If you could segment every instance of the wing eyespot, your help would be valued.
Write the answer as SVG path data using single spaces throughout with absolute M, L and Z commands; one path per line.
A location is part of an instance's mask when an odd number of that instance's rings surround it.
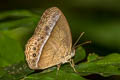
M 33 57 L 36 57 L 36 53 L 33 53 Z
M 41 39 L 45 38 L 43 37 L 42 35 Z

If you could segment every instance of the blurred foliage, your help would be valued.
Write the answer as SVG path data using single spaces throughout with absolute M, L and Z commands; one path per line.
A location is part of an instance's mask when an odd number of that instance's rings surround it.
M 85 1 L 80 0 L 62 1 L 64 0 L 58 1 L 54 0 L 54 1 L 45 0 L 47 1 L 34 2 L 35 3 L 34 5 L 32 1 L 23 1 L 23 6 L 20 7 L 29 7 L 36 8 L 38 9 L 22 10 L 9 10 L 0 12 L 0 80 L 40 80 L 87 80 L 86 76 L 96 74 L 100 75 L 104 77 L 109 77 L 113 75 L 120 75 L 120 53 L 119 55 L 120 49 L 120 15 L 119 17 L 120 11 L 120 7 L 119 3 L 120 3 L 118 0 L 112 0 L 100 1 L 90 0 L 92 1 L 84 0 Z M 37 24 L 40 19 L 40 17 L 45 9 L 52 6 L 57 6 L 62 10 L 66 17 L 70 25 L 71 30 L 73 38 L 74 43 L 77 38 L 81 32 L 85 32 L 85 36 L 82 39 L 82 41 L 89 40 L 93 41 L 90 45 L 94 46 L 94 48 L 92 52 L 89 53 L 89 48 L 87 52 L 81 45 L 78 49 L 77 47 L 75 57 L 73 58 L 75 63 L 76 63 L 75 67 L 78 73 L 75 73 L 71 67 L 68 63 L 62 65 L 62 66 L 58 72 L 55 67 L 49 68 L 50 69 L 40 70 L 36 71 L 29 69 L 25 61 L 24 52 L 24 47 L 27 41 L 33 33 L 35 28 Z M 104 51 L 96 51 L 94 50 L 97 46 L 101 46 L 102 47 Z M 19 3 L 17 4 L 11 5 L 10 9 L 11 8 L 15 6 L 19 7 L 20 5 L 19 1 L 14 1 L 14 3 Z M 108 53 L 110 50 L 115 49 L 112 53 Z M 119 80 L 119 76 L 114 78 L 114 79 Z M 107 55 L 105 56 L 98 56 L 102 54 Z M 50 3 L 46 5 L 46 2 Z M 105 51 L 106 47 L 108 51 Z M 99 54 L 95 52 L 100 52 Z M 27 3 L 28 5 L 24 4 Z M 42 8 L 37 8 L 40 7 Z

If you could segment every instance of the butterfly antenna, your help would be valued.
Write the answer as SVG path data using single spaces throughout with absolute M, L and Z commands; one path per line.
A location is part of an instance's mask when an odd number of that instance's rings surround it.
M 73 47 L 74 48 L 78 42 L 84 34 L 86 32 L 82 32 L 74 44 Z
M 74 49 L 75 49 L 82 45 L 86 44 L 91 43 L 91 41 L 87 41 L 85 42 L 84 42 L 74 47 Z

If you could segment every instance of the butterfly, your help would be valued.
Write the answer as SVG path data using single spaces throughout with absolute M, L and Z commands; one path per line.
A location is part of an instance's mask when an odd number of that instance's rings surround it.
M 47 9 L 43 14 L 36 28 L 34 33 L 30 39 L 28 41 L 26 45 L 25 50 L 26 62 L 27 60 L 28 66 L 32 69 L 44 69 L 57 65 L 63 64 L 69 62 L 71 63 L 74 70 L 75 71 L 73 60 L 71 59 L 75 54 L 75 49 L 73 45 L 72 47 L 72 37 L 69 25 L 64 15 L 61 10 L 56 7 L 52 7 L 48 9 Z

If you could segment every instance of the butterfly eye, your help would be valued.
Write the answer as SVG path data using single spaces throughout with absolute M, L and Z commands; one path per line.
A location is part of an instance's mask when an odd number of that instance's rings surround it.
M 36 55 L 37 54 L 33 53 L 33 57 L 36 57 Z

